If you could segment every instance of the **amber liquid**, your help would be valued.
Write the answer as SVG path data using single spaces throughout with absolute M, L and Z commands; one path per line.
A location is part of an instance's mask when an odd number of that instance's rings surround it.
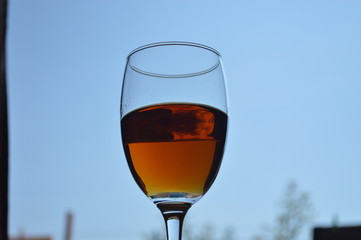
M 164 105 L 155 105 L 133 111 L 124 116 L 121 121 L 122 137 L 125 154 L 133 176 L 139 186 L 146 195 L 154 199 L 166 197 L 170 198 L 175 197 L 196 198 L 202 196 L 209 189 L 217 174 L 222 160 L 227 126 L 227 115 L 223 112 L 208 106 L 184 104 L 168 104 Z

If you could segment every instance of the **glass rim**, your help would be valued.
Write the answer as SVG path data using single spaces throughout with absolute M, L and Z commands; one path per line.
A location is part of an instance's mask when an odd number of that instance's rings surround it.
M 205 74 L 212 71 L 218 67 L 221 63 L 221 54 L 215 49 L 206 45 L 193 42 L 179 41 L 167 41 L 163 42 L 159 42 L 147 44 L 139 47 L 131 51 L 126 58 L 129 65 L 133 70 L 141 74 L 154 77 L 165 78 L 184 78 L 197 76 Z M 145 50 L 156 47 L 162 47 L 165 46 L 186 46 L 193 47 L 206 50 L 210 52 L 211 52 L 217 56 L 218 60 L 214 65 L 204 70 L 190 73 L 180 74 L 164 74 L 145 71 L 137 67 L 130 63 L 131 62 L 130 58 L 135 54 L 144 50 Z
M 164 46 L 172 45 L 176 46 L 177 45 L 184 46 L 188 46 L 202 48 L 206 50 L 208 50 L 214 53 L 220 57 L 221 57 L 221 54 L 215 49 L 211 47 L 206 45 L 193 42 L 181 41 L 165 41 L 163 42 L 157 42 L 144 45 L 141 46 L 133 50 L 127 55 L 127 59 L 128 59 L 134 54 L 140 51 L 150 48 Z

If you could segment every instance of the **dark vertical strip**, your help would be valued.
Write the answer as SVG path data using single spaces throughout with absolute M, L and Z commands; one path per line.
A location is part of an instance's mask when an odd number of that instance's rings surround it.
M 8 159 L 8 127 L 7 104 L 6 81 L 6 60 L 5 62 L 6 53 L 5 49 L 6 45 L 6 36 L 7 4 L 7 0 L 0 0 L 0 240 L 4 240 L 8 239 L 7 233 L 8 225 Z

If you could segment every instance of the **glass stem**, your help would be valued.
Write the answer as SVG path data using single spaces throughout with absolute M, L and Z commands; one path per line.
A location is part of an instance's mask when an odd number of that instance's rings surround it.
M 188 210 L 191 206 L 191 204 L 187 203 L 161 203 L 157 204 L 157 206 L 160 210 L 161 211 L 165 221 L 166 227 L 167 236 L 167 240 L 181 240 L 182 238 L 182 231 L 183 221 L 186 214 Z

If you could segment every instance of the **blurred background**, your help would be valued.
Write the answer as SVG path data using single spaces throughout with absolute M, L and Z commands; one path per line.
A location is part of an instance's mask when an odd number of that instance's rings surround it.
M 8 11 L 7 60 L 10 154 L 10 172 L 9 233 L 11 237 L 48 236 L 55 240 L 64 240 L 70 213 L 72 221 L 72 240 L 156 239 L 164 233 L 163 220 L 159 211 L 143 194 L 133 180 L 124 157 L 121 145 L 119 121 L 120 92 L 126 56 L 133 49 L 148 43 L 173 40 L 195 42 L 211 46 L 222 54 L 228 84 L 230 125 L 225 156 L 217 179 L 207 195 L 189 210 L 185 224 L 186 237 L 192 236 L 196 239 L 271 239 L 282 231 L 282 219 L 300 207 L 290 218 L 300 217 L 301 224 L 295 226 L 297 239 L 312 239 L 312 228 L 319 226 L 346 226 L 361 225 L 361 124 L 361 2 L 356 0 L 274 0 L 185 1 L 45 0 L 10 0 Z

